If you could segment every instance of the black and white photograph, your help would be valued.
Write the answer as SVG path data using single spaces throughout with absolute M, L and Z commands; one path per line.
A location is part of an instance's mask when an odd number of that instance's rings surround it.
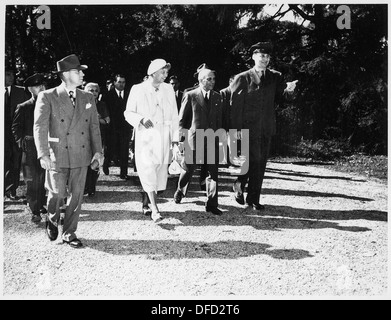
M 113 299 L 150 301 L 140 319 L 173 318 L 204 319 L 218 314 L 234 317 L 254 312 L 244 302 L 270 299 L 389 300 L 388 177 L 388 2 L 265 4 L 255 2 L 188 2 L 78 1 L 46 2 L 7 0 L 1 4 L 1 39 L 5 92 L 2 116 L 2 199 L 2 300 Z

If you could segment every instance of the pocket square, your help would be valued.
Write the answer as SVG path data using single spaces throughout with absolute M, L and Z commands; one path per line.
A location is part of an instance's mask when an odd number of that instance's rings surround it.
M 91 108 L 92 104 L 91 103 L 87 103 L 86 105 L 86 109 L 87 109 Z

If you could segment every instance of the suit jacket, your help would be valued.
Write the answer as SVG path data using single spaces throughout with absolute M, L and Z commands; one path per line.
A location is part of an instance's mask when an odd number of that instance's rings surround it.
M 130 134 L 132 128 L 125 119 L 124 113 L 126 109 L 126 105 L 129 95 L 129 91 L 125 90 L 123 91 L 124 95 L 123 101 L 119 98 L 115 88 L 112 88 L 107 94 L 104 100 L 106 103 L 109 112 L 110 120 L 110 129 L 114 131 L 121 132 L 128 134 Z
M 280 72 L 270 69 L 266 69 L 265 80 L 262 84 L 254 69 L 250 69 L 237 75 L 231 84 L 230 87 L 232 93 L 231 98 L 231 105 L 230 128 L 239 130 L 246 129 L 250 129 L 250 139 L 255 139 L 262 135 L 271 136 L 276 132 L 275 102 L 279 100 L 282 96 L 286 86 Z
M 188 129 L 188 139 L 190 150 L 196 150 L 196 129 L 212 129 L 215 131 L 222 128 L 222 120 L 221 115 L 222 103 L 222 99 L 220 94 L 212 90 L 210 92 L 209 102 L 210 104 L 210 110 L 209 112 L 201 88 L 196 88 L 196 89 L 186 92 L 183 98 L 179 116 L 179 125 L 180 131 L 183 136 L 183 129 Z
M 16 109 L 12 126 L 12 131 L 14 139 L 18 145 L 27 156 L 22 159 L 23 163 L 28 163 L 32 164 L 37 162 L 37 153 L 36 148 L 33 137 L 34 116 L 34 112 L 36 101 L 33 97 L 23 103 L 18 105 Z
M 4 126 L 5 134 L 4 138 L 5 144 L 5 150 L 9 150 L 10 146 L 15 143 L 12 133 L 12 124 L 16 108 L 17 105 L 22 103 L 30 99 L 31 95 L 28 94 L 23 87 L 12 85 L 11 88 L 11 92 L 9 97 L 5 97 L 4 118 Z
M 181 103 L 183 98 L 183 92 L 179 90 L 178 91 L 178 96 L 176 96 L 176 91 L 175 93 L 177 106 L 178 112 L 179 113 L 181 107 Z
M 221 90 L 220 91 L 220 95 L 221 93 L 223 103 L 222 106 L 222 124 L 225 130 L 227 131 L 229 130 L 230 120 L 230 114 L 231 110 L 230 106 L 231 98 L 231 89 L 232 88 L 228 87 Z
M 37 157 L 50 156 L 51 160 L 55 162 L 56 168 L 74 168 L 88 166 L 93 156 L 97 152 L 102 152 L 101 136 L 99 126 L 98 115 L 94 97 L 91 93 L 76 89 L 76 105 L 74 108 L 63 83 L 59 86 L 39 93 L 34 113 L 34 138 L 37 149 Z

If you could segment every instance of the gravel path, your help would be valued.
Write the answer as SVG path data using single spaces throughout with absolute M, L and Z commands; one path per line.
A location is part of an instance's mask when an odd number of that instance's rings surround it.
M 77 234 L 86 246 L 82 249 L 73 249 L 61 243 L 60 239 L 51 243 L 45 235 L 44 224 L 34 225 L 20 203 L 5 202 L 3 218 L 3 296 L 12 298 L 44 296 L 153 298 L 162 297 L 170 299 L 195 298 L 241 297 L 250 298 L 297 296 L 347 296 L 360 297 L 387 296 L 387 249 L 387 184 L 378 180 L 337 172 L 322 168 L 269 162 L 267 170 L 262 201 L 267 207 L 260 217 L 234 201 L 231 186 L 234 178 L 229 169 L 221 168 L 220 194 L 219 203 L 225 215 L 217 217 L 204 212 L 204 195 L 197 187 L 198 177 L 194 177 L 188 197 L 179 206 L 172 201 L 176 178 L 170 178 L 168 188 L 160 197 L 160 208 L 165 219 L 158 225 L 141 214 L 140 193 L 136 175 L 133 180 L 124 182 L 118 178 L 118 168 L 111 168 L 111 175 L 99 177 L 96 196 L 85 200 Z

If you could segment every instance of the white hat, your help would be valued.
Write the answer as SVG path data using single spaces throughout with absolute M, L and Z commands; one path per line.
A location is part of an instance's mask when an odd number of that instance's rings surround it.
M 166 68 L 169 70 L 171 68 L 171 64 L 166 62 L 164 59 L 156 59 L 152 61 L 151 62 L 148 68 L 147 74 L 148 76 L 151 75 L 157 71 L 161 69 Z

